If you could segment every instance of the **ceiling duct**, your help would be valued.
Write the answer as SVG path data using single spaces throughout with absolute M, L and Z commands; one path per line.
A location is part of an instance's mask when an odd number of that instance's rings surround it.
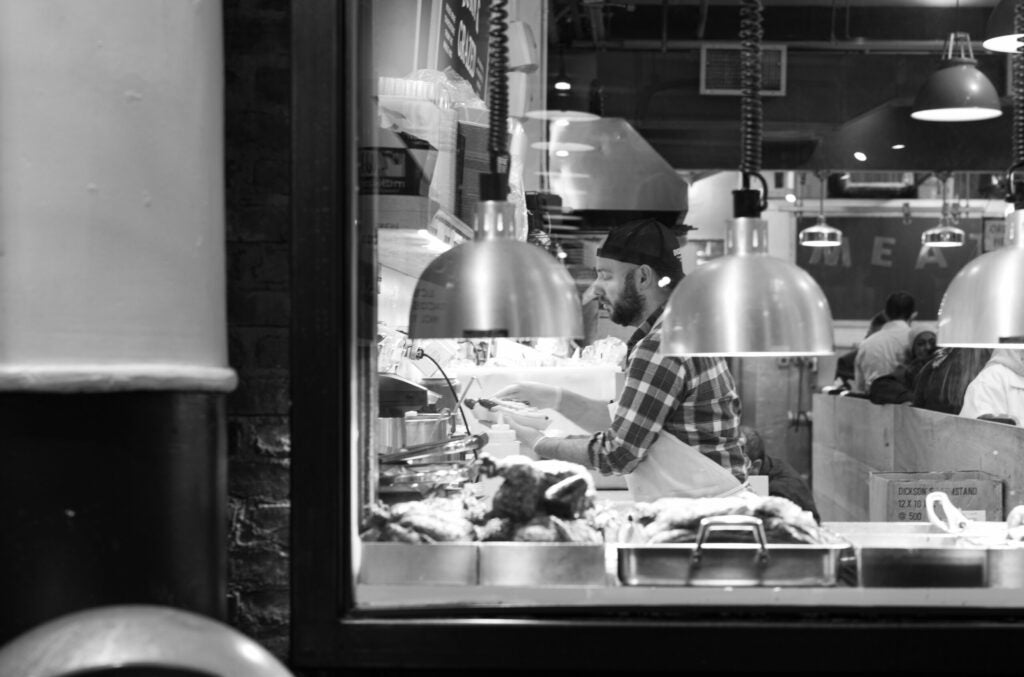
M 724 44 L 719 43 L 700 46 L 700 95 L 713 95 L 738 96 L 742 94 L 740 65 L 741 47 L 740 43 Z M 784 96 L 786 92 L 786 47 L 781 45 L 761 45 L 762 81 L 760 92 L 761 96 Z

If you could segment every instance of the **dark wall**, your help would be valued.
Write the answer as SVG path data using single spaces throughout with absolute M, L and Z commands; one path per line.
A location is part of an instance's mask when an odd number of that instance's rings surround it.
M 289 3 L 285 0 L 224 0 L 226 80 L 226 166 L 229 362 L 239 375 L 239 388 L 228 398 L 229 467 L 228 615 L 231 623 L 283 659 L 288 651 L 289 593 L 289 365 L 290 115 Z

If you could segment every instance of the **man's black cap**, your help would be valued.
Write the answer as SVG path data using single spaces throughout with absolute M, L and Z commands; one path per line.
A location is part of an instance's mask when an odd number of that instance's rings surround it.
M 653 218 L 630 221 L 610 231 L 603 244 L 596 252 L 598 257 L 642 265 L 659 266 L 663 269 L 678 268 L 679 278 L 683 276 L 682 265 L 676 251 L 680 246 L 676 235 L 667 227 Z

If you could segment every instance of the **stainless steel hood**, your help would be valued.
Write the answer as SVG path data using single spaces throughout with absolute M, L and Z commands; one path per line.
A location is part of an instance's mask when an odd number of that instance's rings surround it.
M 565 123 L 558 121 L 526 119 L 512 146 L 523 158 L 525 190 L 553 194 L 561 197 L 563 209 L 577 211 L 610 211 L 675 212 L 685 214 L 687 207 L 687 184 L 659 153 L 623 118 L 602 118 L 597 120 Z

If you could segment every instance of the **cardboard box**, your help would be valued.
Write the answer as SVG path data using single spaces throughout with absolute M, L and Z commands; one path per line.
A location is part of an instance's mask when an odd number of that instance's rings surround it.
M 872 473 L 869 480 L 869 520 L 874 521 L 903 522 L 928 521 L 924 498 L 933 491 L 944 491 L 956 507 L 969 519 L 976 521 L 999 521 L 1003 519 L 1003 480 L 993 475 L 980 471 L 948 471 L 944 472 L 884 472 Z

